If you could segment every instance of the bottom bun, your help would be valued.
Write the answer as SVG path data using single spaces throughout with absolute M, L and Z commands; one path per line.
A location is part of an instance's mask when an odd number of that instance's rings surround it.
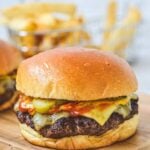
M 14 94 L 11 99 L 7 100 L 7 101 L 0 105 L 0 111 L 6 110 L 12 107 L 17 100 L 18 94 L 17 90 L 15 93 L 14 91 Z
M 133 135 L 136 131 L 138 123 L 138 115 L 134 115 L 131 119 L 127 120 L 123 123 L 118 126 L 118 128 L 111 130 L 100 136 L 91 136 L 83 135 L 68 137 L 59 139 L 45 138 L 29 127 L 25 124 L 20 124 L 22 134 L 25 138 L 27 140 L 31 143 L 36 145 L 46 147 L 58 149 L 66 149 L 71 150 L 82 149 L 86 149 L 103 147 L 109 145 L 118 141 L 121 141 Z

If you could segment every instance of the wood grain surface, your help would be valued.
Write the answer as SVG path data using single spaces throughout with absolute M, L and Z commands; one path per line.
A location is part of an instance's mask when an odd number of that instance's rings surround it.
M 123 142 L 120 142 L 105 148 L 100 148 L 103 150 L 150 150 L 150 95 L 142 94 L 140 96 L 139 107 L 140 105 L 140 122 L 137 133 L 134 136 L 127 140 Z M 34 146 L 26 141 L 24 139 L 21 135 L 20 132 L 18 124 L 18 122 L 14 113 L 10 109 L 10 111 L 1 112 L 0 115 L 0 150 L 48 150 L 47 148 L 43 148 L 35 146 Z

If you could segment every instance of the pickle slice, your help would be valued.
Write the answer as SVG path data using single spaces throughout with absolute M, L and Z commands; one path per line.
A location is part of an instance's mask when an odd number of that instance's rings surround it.
M 51 107 L 52 108 L 55 104 L 55 101 L 53 100 L 49 100 L 37 99 L 33 99 L 33 105 L 35 108 L 36 112 L 41 113 L 47 113 Z

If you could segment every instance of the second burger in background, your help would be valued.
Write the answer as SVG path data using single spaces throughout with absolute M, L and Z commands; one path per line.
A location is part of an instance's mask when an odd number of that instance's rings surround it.
M 106 146 L 118 141 L 126 139 L 134 134 L 137 128 L 138 120 L 138 103 L 137 105 L 138 97 L 134 93 L 137 88 L 137 81 L 135 76 L 129 65 L 122 59 L 110 53 L 106 53 L 91 49 L 73 47 L 68 48 L 59 48 L 39 54 L 22 62 L 18 69 L 17 78 L 17 89 L 22 93 L 19 98 L 18 102 L 15 106 L 15 111 L 20 122 L 21 132 L 24 137 L 30 142 L 36 145 L 60 149 L 83 149 L 96 148 Z
M 15 102 L 16 101 L 17 93 L 15 87 L 15 83 L 16 71 L 18 66 L 22 59 L 20 52 L 14 47 L 5 42 L 1 40 L 0 41 L 0 111 L 10 108 Z

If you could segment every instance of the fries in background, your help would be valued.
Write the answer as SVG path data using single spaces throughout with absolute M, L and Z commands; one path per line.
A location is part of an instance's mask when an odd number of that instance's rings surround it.
M 82 27 L 84 25 L 85 21 L 83 17 L 76 14 L 76 6 L 72 4 L 64 4 L 56 3 L 58 4 L 50 3 L 34 3 L 19 5 L 3 10 L 3 17 L 0 18 L 1 22 L 7 26 L 12 30 L 10 33 L 12 38 L 21 49 L 23 46 L 23 50 L 26 56 L 30 56 L 31 54 L 35 54 L 36 52 L 48 49 L 59 46 L 70 46 L 79 44 L 83 41 L 87 43 L 89 47 L 95 47 L 102 50 L 111 51 L 121 56 L 121 57 L 125 57 L 125 50 L 132 41 L 136 32 L 137 27 L 141 20 L 141 13 L 139 9 L 134 6 L 130 6 L 127 13 L 124 18 L 119 22 L 117 17 L 118 13 L 118 5 L 117 0 L 110 0 L 107 11 L 106 20 L 104 24 L 104 29 L 102 35 L 103 39 L 101 44 L 97 45 L 89 44 L 90 36 Z M 19 35 L 20 31 L 25 31 L 27 34 Z M 13 30 L 18 32 L 12 32 Z M 56 30 L 58 32 L 52 32 Z M 38 32 L 39 34 L 34 34 Z
M 104 44 L 105 43 L 109 37 L 110 34 L 112 29 L 115 25 L 117 20 L 117 4 L 115 0 L 110 0 L 109 5 L 108 3 L 108 7 L 106 19 L 106 23 L 104 28 L 103 39 Z
M 23 50 L 26 56 L 33 54 L 37 51 L 37 52 L 52 48 L 58 46 L 69 46 L 76 45 L 80 44 L 81 40 L 89 40 L 90 38 L 89 34 L 85 31 L 84 31 L 82 27 L 84 23 L 84 19 L 82 16 L 78 16 L 76 13 L 76 6 L 72 4 L 65 4 L 43 3 L 30 3 L 32 4 L 27 4 L 19 5 L 3 10 L 3 16 L 4 24 L 9 27 L 11 38 L 15 41 L 17 45 L 21 48 L 23 47 Z M 20 31 L 25 31 L 25 34 L 22 35 Z M 32 53 L 31 54 L 32 49 L 34 52 Z
M 73 4 L 54 3 L 28 3 L 24 4 L 19 4 L 3 10 L 2 13 L 5 18 L 5 21 L 6 23 L 15 18 L 35 18 L 41 15 L 42 14 L 44 14 L 56 12 L 64 13 L 68 14 L 73 15 L 76 13 L 76 6 Z
M 101 44 L 102 49 L 110 51 L 112 51 L 117 54 L 121 56 L 121 57 L 125 57 L 125 50 L 130 43 L 130 41 L 131 43 L 135 34 L 137 25 L 138 25 L 141 20 L 141 15 L 140 11 L 137 7 L 133 6 L 130 6 L 128 10 L 128 14 L 121 21 L 119 26 L 115 25 L 118 23 L 114 21 L 116 20 L 116 7 L 113 6 L 113 5 L 117 6 L 116 5 L 114 0 L 113 2 L 111 2 L 108 8 L 108 16 L 106 22 L 106 28 L 108 31 L 107 30 L 104 32 L 103 41 L 102 46 Z M 113 13 L 112 12 L 111 14 L 112 8 L 115 13 L 115 17 Z M 115 19 L 113 19 L 114 17 Z

